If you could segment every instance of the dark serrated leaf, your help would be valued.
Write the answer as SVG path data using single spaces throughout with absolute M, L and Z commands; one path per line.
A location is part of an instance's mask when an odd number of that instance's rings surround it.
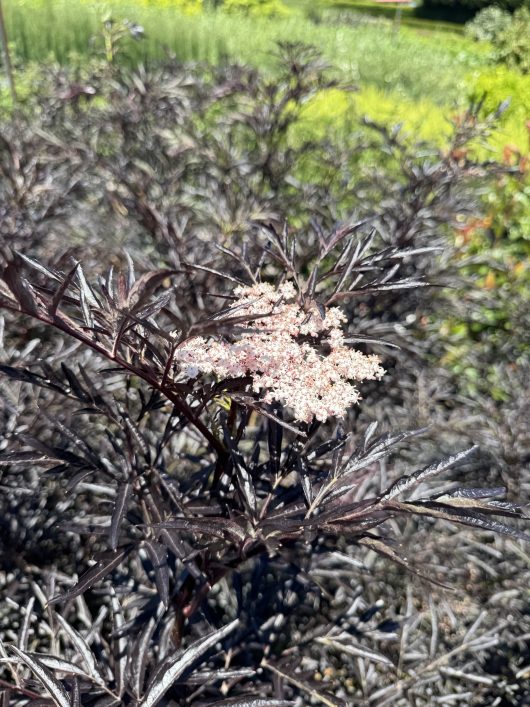
M 22 275 L 20 267 L 14 262 L 10 262 L 4 270 L 3 275 L 3 279 L 23 311 L 34 316 L 38 316 L 38 305 L 33 291 L 30 284 Z
M 397 504 L 405 510 L 415 513 L 448 520 L 455 523 L 459 523 L 475 527 L 479 527 L 483 529 L 502 534 L 521 540 L 530 541 L 530 536 L 516 528 L 509 526 L 502 522 L 497 520 L 493 520 L 469 509 L 462 509 L 445 505 L 445 504 L 430 502 L 410 502 Z
M 243 529 L 236 523 L 228 519 L 207 517 L 208 518 L 176 518 L 154 524 L 153 527 L 158 528 L 173 528 L 185 531 L 194 531 L 220 538 L 224 538 L 225 534 L 237 540 L 245 540 L 246 534 Z
M 450 498 L 479 499 L 496 497 L 506 495 L 506 487 L 485 488 L 467 487 L 460 487 L 437 494 L 432 497 L 433 501 L 444 498 Z
M 20 628 L 18 639 L 18 648 L 23 651 L 27 651 L 27 647 L 29 635 L 29 630 L 30 624 L 32 617 L 33 608 L 35 601 L 35 597 L 31 596 L 25 608 L 25 612 L 24 619 Z
M 232 462 L 235 469 L 239 492 L 244 505 L 251 517 L 255 517 L 257 506 L 256 493 L 252 479 L 249 473 L 243 456 L 238 449 L 234 440 L 228 428 L 226 417 L 224 414 L 221 419 L 224 441 L 229 451 Z
M 381 500 L 388 500 L 406 491 L 410 490 L 428 478 L 435 476 L 451 468 L 457 464 L 469 458 L 479 447 L 475 445 L 443 460 L 427 466 L 409 475 L 403 476 L 386 489 L 381 496 Z
M 52 320 L 55 316 L 58 308 L 68 288 L 72 283 L 77 271 L 79 265 L 77 262 L 72 269 L 67 274 L 54 294 L 51 302 L 48 307 L 48 312 Z
M 155 574 L 155 581 L 158 592 L 163 605 L 167 608 L 169 604 L 169 571 L 167 559 L 167 552 L 166 548 L 163 544 L 150 540 L 145 540 L 144 544 Z
M 447 589 L 452 590 L 450 586 L 442 583 L 432 577 L 432 575 L 427 575 L 423 573 L 410 564 L 407 556 L 401 555 L 389 544 L 383 538 L 377 538 L 373 537 L 364 537 L 358 540 L 359 544 L 368 547 L 383 556 L 402 566 L 408 571 L 413 574 L 428 582 Z
M 87 307 L 93 307 L 98 308 L 101 306 L 94 291 L 88 283 L 84 274 L 84 272 L 80 264 L 77 264 L 76 272 L 82 301 L 85 301 Z
M 226 637 L 238 627 L 239 623 L 239 619 L 235 619 L 227 625 L 192 644 L 183 654 L 178 656 L 166 666 L 162 674 L 157 676 L 155 680 L 149 687 L 143 699 L 140 704 L 140 707 L 155 707 L 170 688 L 189 667 L 205 653 L 212 649 L 217 643 Z
M 76 649 L 77 653 L 81 656 L 87 672 L 97 683 L 104 684 L 104 681 L 98 669 L 96 659 L 90 648 L 81 634 L 70 625 L 63 616 L 57 613 L 55 616 L 61 627 L 70 640 L 72 644 Z
M 124 694 L 126 687 L 126 683 L 125 678 L 129 652 L 129 644 L 127 638 L 121 634 L 125 625 L 125 620 L 120 602 L 113 587 L 111 587 L 111 601 L 113 624 L 113 634 L 115 638 L 113 645 L 114 673 L 114 677 L 116 685 L 115 691 L 120 697 Z
M 143 693 L 146 669 L 149 658 L 148 652 L 151 640 L 155 631 L 157 624 L 155 619 L 151 617 L 134 643 L 131 654 L 131 658 L 128 665 L 129 674 L 131 679 L 135 696 L 138 700 Z
M 420 429 L 394 434 L 386 434 L 379 437 L 366 447 L 364 443 L 360 448 L 356 449 L 342 468 L 339 473 L 342 476 L 359 470 L 369 465 L 373 465 L 378 460 L 388 455 L 389 451 L 395 446 L 404 441 L 423 434 L 427 428 L 420 428 Z
M 118 486 L 111 518 L 110 534 L 109 541 L 112 550 L 116 550 L 118 543 L 119 535 L 122 521 L 127 511 L 129 501 L 132 491 L 132 483 L 120 483 Z
M 74 587 L 63 595 L 59 595 L 49 600 L 49 605 L 66 601 L 76 597 L 88 590 L 95 584 L 100 581 L 115 568 L 119 566 L 133 549 L 132 544 L 108 554 L 103 558 L 96 562 L 96 564 L 84 573 Z
M 308 468 L 306 460 L 301 456 L 297 456 L 296 461 L 299 478 L 306 502 L 308 507 L 310 507 L 313 500 L 313 491 L 312 487 L 311 480 L 308 473 Z
M 60 281 L 62 274 L 56 270 L 43 265 L 43 264 L 32 258 L 24 254 L 17 250 L 16 252 L 17 257 L 21 259 L 25 264 L 36 270 L 47 277 Z
M 59 680 L 56 679 L 49 669 L 45 667 L 39 659 L 13 646 L 9 647 L 30 669 L 35 676 L 44 687 L 56 703 L 57 707 L 70 707 L 70 700 L 67 692 Z
M 24 464 L 47 464 L 58 461 L 60 460 L 47 454 L 40 454 L 33 451 L 29 451 L 27 452 L 11 452 L 0 454 L 0 466 Z

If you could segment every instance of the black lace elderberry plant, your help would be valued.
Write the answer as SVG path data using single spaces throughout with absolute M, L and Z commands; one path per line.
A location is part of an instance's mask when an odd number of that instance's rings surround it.
M 3 122 L 0 139 L 0 241 L 23 254 L 2 253 L 0 344 L 1 590 L 8 599 L 0 609 L 3 704 L 92 704 L 261 705 L 378 703 L 404 705 L 460 693 L 473 683 L 482 704 L 500 696 L 512 705 L 525 690 L 525 644 L 515 629 L 525 625 L 525 555 L 517 544 L 519 508 L 505 501 L 493 467 L 515 463 L 524 499 L 525 434 L 522 395 L 508 415 L 486 396 L 477 410 L 424 361 L 441 343 L 422 320 L 452 304 L 437 285 L 455 284 L 451 226 L 480 211 L 480 195 L 488 181 L 508 167 L 473 159 L 473 144 L 487 129 L 476 105 L 458 119 L 446 149 L 414 144 L 401 131 L 365 120 L 338 140 L 314 137 L 293 148 L 291 132 L 314 94 L 338 84 L 313 48 L 284 43 L 275 75 L 231 65 L 214 68 L 173 62 L 131 70 L 103 64 L 72 70 L 44 67 L 36 97 Z M 291 396 L 305 379 L 315 390 L 308 359 L 325 362 L 338 346 L 380 356 L 384 379 L 352 382 L 332 412 L 342 414 L 359 392 L 363 399 L 339 419 L 319 402 L 305 415 Z M 295 320 L 287 341 L 298 357 L 297 375 L 265 379 L 265 361 L 229 360 L 236 352 L 287 340 L 277 323 L 289 312 Z M 466 475 L 465 488 L 434 480 L 456 464 Z M 466 595 L 453 602 L 437 583 L 465 588 Z M 117 246 L 126 239 L 132 258 L 124 270 Z M 430 431 L 380 433 L 430 423 Z M 508 360 L 515 391 L 525 379 Z M 333 308 L 340 308 L 348 318 L 332 328 Z M 515 473 L 501 472 L 513 497 Z M 110 261 L 115 267 L 98 278 L 99 263 Z M 475 440 L 493 452 L 493 459 L 474 447 Z M 258 295 L 253 305 L 241 299 L 250 290 Z M 262 287 L 273 293 L 265 307 Z M 213 352 L 228 354 L 211 365 Z
M 388 654 L 363 647 L 360 631 L 338 614 L 328 623 L 311 627 L 306 615 L 308 601 L 323 604 L 325 597 L 316 598 L 312 570 L 347 548 L 373 551 L 432 583 L 444 583 L 444 576 L 415 566 L 400 546 L 400 518 L 421 516 L 493 531 L 514 538 L 527 538 L 520 530 L 497 517 L 520 518 L 518 506 L 498 498 L 504 490 L 454 486 L 430 493 L 425 482 L 471 459 L 475 446 L 384 482 L 380 467 L 397 445 L 418 436 L 422 431 L 378 435 L 376 422 L 363 432 L 310 418 L 299 422 L 279 393 L 267 396 L 253 385 L 253 377 L 267 372 L 257 365 L 241 375 L 220 375 L 221 366 L 204 367 L 180 359 L 180 350 L 190 343 L 221 344 L 232 354 L 255 338 L 286 307 L 284 282 L 290 281 L 301 343 L 323 359 L 331 353 L 325 321 L 330 306 L 369 294 L 420 287 L 425 283 L 401 272 L 411 258 L 410 248 L 373 251 L 373 238 L 356 225 L 321 234 L 311 269 L 303 274 L 298 269 L 296 236 L 268 228 L 268 242 L 258 262 L 229 251 L 242 277 L 228 274 L 219 291 L 228 306 L 207 312 L 205 294 L 187 288 L 194 271 L 213 273 L 206 265 L 148 271 L 137 277 L 131 260 L 127 272 L 110 271 L 92 285 L 78 262 L 65 272 L 19 254 L 7 257 L 0 284 L 0 305 L 10 313 L 10 323 L 36 321 L 38 334 L 54 331 L 77 344 L 77 362 L 61 360 L 61 351 L 28 365 L 1 365 L 0 371 L 12 400 L 29 384 L 40 393 L 23 412 L 12 411 L 14 433 L 0 460 L 11 480 L 12 504 L 20 506 L 9 532 L 22 525 L 36 533 L 14 562 L 15 603 L 31 581 L 35 591 L 15 639 L 2 650 L 12 676 L 3 683 L 20 704 L 31 704 L 50 694 L 56 704 L 118 704 L 285 705 L 310 700 L 332 705 L 345 703 L 340 690 L 334 695 L 316 679 L 319 652 L 348 644 L 357 654 L 384 667 L 393 664 Z M 41 479 L 48 493 L 64 485 L 42 536 L 41 515 L 20 502 L 26 478 Z M 259 282 L 269 273 L 279 297 L 257 311 L 232 294 L 236 285 L 260 298 Z M 62 548 L 51 570 L 38 551 L 47 547 Z M 341 344 L 369 345 L 367 337 L 350 335 Z

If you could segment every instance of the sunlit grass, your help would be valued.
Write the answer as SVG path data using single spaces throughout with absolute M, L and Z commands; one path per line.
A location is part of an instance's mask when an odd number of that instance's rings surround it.
M 67 0 L 4 0 L 8 33 L 16 54 L 20 59 L 41 61 L 50 56 L 66 64 L 73 54 L 84 56 L 97 53 L 102 16 L 110 9 L 116 19 L 127 18 L 144 26 L 146 38 L 137 42 L 129 40 L 125 54 L 130 61 L 158 59 L 171 54 L 182 60 L 205 60 L 216 63 L 226 60 L 238 61 L 265 68 L 273 65 L 273 50 L 277 41 L 300 41 L 317 46 L 345 80 L 395 91 L 412 99 L 428 98 L 438 104 L 447 104 L 461 96 L 463 76 L 480 60 L 471 44 L 456 44 L 440 35 L 440 41 L 427 40 L 404 28 L 397 35 L 391 27 L 353 26 L 311 22 L 301 10 L 292 9 L 289 16 L 282 18 L 260 18 L 226 14 L 221 12 L 183 13 L 168 4 L 170 0 L 154 0 L 150 6 L 143 1 L 113 0 L 109 3 L 86 0 L 80 3 Z
M 262 18 L 208 11 L 201 13 L 199 0 L 3 0 L 10 42 L 19 61 L 42 62 L 50 57 L 62 63 L 76 63 L 102 54 L 102 19 L 110 14 L 119 22 L 126 18 L 145 27 L 145 38 L 139 41 L 127 39 L 120 59 L 131 62 L 156 60 L 172 55 L 183 61 L 206 61 L 216 64 L 225 61 L 237 61 L 273 71 L 275 46 L 278 41 L 298 41 L 315 45 L 335 68 L 340 79 L 360 89 L 351 95 L 337 90 L 318 96 L 307 108 L 297 129 L 298 134 L 347 131 L 349 120 L 365 115 L 385 124 L 401 124 L 413 136 L 442 144 L 448 130 L 448 116 L 467 101 L 477 76 L 481 76 L 487 61 L 484 49 L 464 38 L 445 33 L 423 36 L 403 26 L 397 33 L 391 23 L 359 26 L 338 23 L 312 22 L 307 15 L 307 6 L 290 3 L 290 15 L 280 18 Z M 497 151 L 507 142 L 522 146 L 529 140 L 526 125 L 514 110 L 491 141 Z M 496 82 L 495 96 L 504 97 Z M 520 92 L 511 90 L 514 101 Z

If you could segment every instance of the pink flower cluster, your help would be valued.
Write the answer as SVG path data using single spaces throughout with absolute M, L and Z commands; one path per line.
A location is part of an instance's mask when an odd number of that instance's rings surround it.
M 300 306 L 294 286 L 286 282 L 277 289 L 268 284 L 260 283 L 253 286 L 236 288 L 235 293 L 238 298 L 232 306 L 235 316 L 249 316 L 245 331 L 235 342 L 197 337 L 186 340 L 176 351 L 175 362 L 189 379 L 201 373 L 217 375 L 221 378 L 251 376 L 253 391 L 260 394 L 264 403 L 279 401 L 292 409 L 296 420 L 309 422 L 314 418 L 323 422 L 329 417 L 343 417 L 349 407 L 361 398 L 352 381 L 380 379 L 384 373 L 377 356 L 369 356 L 345 346 L 342 325 L 347 319 L 339 308 L 329 308 L 323 317 L 316 304 L 304 309 Z M 271 313 L 266 318 L 255 317 Z

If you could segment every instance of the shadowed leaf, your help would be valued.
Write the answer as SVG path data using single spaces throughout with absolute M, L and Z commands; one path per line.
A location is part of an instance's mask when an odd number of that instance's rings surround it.
M 134 546 L 130 545 L 109 554 L 103 559 L 100 559 L 95 565 L 85 572 L 74 587 L 63 595 L 56 596 L 49 600 L 48 604 L 53 604 L 66 601 L 82 594 L 106 576 L 114 569 L 119 566 L 132 550 Z
M 65 689 L 62 685 L 60 681 L 55 678 L 48 668 L 46 668 L 40 660 L 31 655 L 20 650 L 14 646 L 9 647 L 31 670 L 35 676 L 48 692 L 58 707 L 71 707 L 69 696 Z
M 158 704 L 164 695 L 179 678 L 183 672 L 205 653 L 213 648 L 216 644 L 235 630 L 239 624 L 239 620 L 236 619 L 227 625 L 192 644 L 185 652 L 167 665 L 162 675 L 158 676 L 154 683 L 150 685 L 139 707 L 153 707 Z

